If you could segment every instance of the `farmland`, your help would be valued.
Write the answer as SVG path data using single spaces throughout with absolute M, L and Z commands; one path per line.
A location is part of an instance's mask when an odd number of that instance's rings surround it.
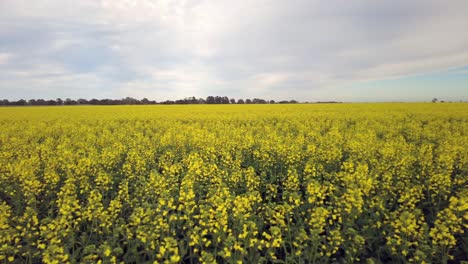
M 0 108 L 0 262 L 25 263 L 120 263 L 181 263 L 321 263 L 344 262 L 444 263 L 466 259 L 468 250 L 468 103 L 399 103 L 368 104 L 121 106 L 22 107 Z

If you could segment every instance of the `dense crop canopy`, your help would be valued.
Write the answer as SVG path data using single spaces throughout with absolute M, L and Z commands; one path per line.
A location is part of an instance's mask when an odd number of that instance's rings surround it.
M 118 106 L 101 106 L 0 108 L 0 262 L 89 263 L 147 262 L 166 263 L 269 263 L 386 262 L 443 263 L 451 259 L 460 260 L 467 256 L 468 196 L 468 104 L 342 104 L 336 105 Z

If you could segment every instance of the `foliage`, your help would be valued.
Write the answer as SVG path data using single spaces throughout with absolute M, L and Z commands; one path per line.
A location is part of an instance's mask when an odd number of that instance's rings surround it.
M 158 102 L 144 98 L 140 100 L 134 98 L 128 97 L 121 99 L 95 99 L 87 100 L 82 98 L 77 100 L 73 100 L 69 98 L 62 100 L 60 97 L 55 100 L 31 99 L 27 101 L 23 99 L 16 101 L 10 101 L 6 99 L 0 100 L 0 106 L 51 106 L 74 105 L 151 105 L 158 104 L 169 105 L 176 104 L 180 105 L 195 104 L 236 104 L 236 100 L 233 98 L 230 99 L 225 96 L 209 96 L 205 99 L 192 96 L 183 99 L 169 100 Z M 269 101 L 262 99 L 254 98 L 253 100 L 247 99 L 247 103 L 252 104 L 274 104 L 275 100 L 269 100 Z M 298 103 L 295 99 L 288 101 L 280 101 L 279 103 L 293 104 Z M 237 104 L 244 104 L 244 99 L 238 99 Z

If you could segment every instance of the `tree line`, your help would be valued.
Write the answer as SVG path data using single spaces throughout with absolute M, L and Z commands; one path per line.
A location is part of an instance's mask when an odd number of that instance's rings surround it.
M 205 99 L 192 96 L 183 99 L 173 100 L 168 100 L 159 102 L 145 98 L 141 99 L 141 100 L 130 97 L 119 99 L 93 99 L 89 100 L 85 99 L 79 99 L 75 100 L 68 98 L 64 100 L 58 98 L 54 100 L 36 99 L 32 99 L 28 100 L 22 99 L 15 101 L 10 101 L 6 99 L 0 100 L 0 106 L 44 106 L 67 105 L 150 105 L 161 104 L 165 105 L 180 104 L 277 104 L 275 103 L 284 104 L 294 104 L 299 102 L 295 100 L 282 100 L 277 102 L 274 100 L 268 100 L 256 98 L 252 99 L 239 99 L 229 98 L 226 96 L 209 96 Z

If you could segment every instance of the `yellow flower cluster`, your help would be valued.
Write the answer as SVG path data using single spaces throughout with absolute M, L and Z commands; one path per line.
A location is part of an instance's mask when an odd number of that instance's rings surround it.
M 439 255 L 442 253 L 441 257 L 445 262 L 448 259 L 453 259 L 454 257 L 448 253 L 457 243 L 456 235 L 463 235 L 468 228 L 468 190 L 465 189 L 461 192 L 460 197 L 452 196 L 449 201 L 449 206 L 438 213 L 437 216 L 434 227 L 430 231 L 430 237 L 432 238 L 433 252 L 434 255 Z

